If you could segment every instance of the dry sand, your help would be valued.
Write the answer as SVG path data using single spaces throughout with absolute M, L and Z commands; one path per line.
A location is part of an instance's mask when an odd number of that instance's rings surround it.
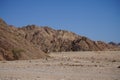
M 50 53 L 51 58 L 46 59 L 28 60 L 10 61 L 0 61 L 0 80 L 120 80 L 120 51 L 102 51 L 100 52 L 94 51 L 90 52 L 68 52 L 54 53 Z

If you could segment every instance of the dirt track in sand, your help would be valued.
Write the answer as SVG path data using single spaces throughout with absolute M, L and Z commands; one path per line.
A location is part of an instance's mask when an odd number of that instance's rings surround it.
M 54 53 L 50 53 L 51 58 L 46 59 L 28 60 L 10 61 L 0 61 L 0 80 L 120 80 L 120 67 L 119 69 L 120 63 L 120 51 L 100 51 L 102 52 L 97 51 L 95 51 L 90 52 L 68 52 Z

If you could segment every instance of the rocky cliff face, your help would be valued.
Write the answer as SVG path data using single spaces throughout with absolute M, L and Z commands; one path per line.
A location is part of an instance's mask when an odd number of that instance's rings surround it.
M 17 28 L 13 26 L 7 25 L 1 18 L 0 20 L 0 59 L 3 60 L 9 60 L 26 59 L 35 59 L 45 57 L 48 55 L 44 53 L 53 52 L 70 51 L 96 51 L 107 50 L 111 50 L 115 48 L 116 48 L 116 46 L 110 45 L 105 43 L 101 41 L 93 41 L 86 37 L 75 34 L 75 33 L 63 30 L 55 30 L 49 27 L 40 27 L 33 25 L 31 25 L 25 26 L 21 28 Z

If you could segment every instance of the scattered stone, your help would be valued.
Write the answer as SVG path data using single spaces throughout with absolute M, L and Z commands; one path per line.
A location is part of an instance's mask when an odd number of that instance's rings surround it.
M 120 68 L 120 66 L 116 67 L 119 68 Z
M 116 60 L 112 60 L 112 62 L 116 62 Z

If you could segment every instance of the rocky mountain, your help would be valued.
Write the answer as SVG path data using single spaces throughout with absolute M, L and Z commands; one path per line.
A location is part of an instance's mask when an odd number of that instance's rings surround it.
M 24 34 L 20 32 L 19 34 L 28 41 L 32 43 L 32 44 L 37 46 L 40 47 L 41 50 L 47 53 L 48 52 L 54 52 L 69 51 L 94 51 L 109 50 L 114 48 L 115 46 L 107 44 L 101 41 L 95 41 L 91 40 L 88 38 L 87 37 L 78 35 L 72 32 L 67 31 L 63 30 L 55 30 L 51 28 L 47 27 L 40 27 L 33 25 L 29 25 L 21 28 L 19 28 L 19 30 L 24 32 Z
M 116 50 L 116 46 L 107 44 L 101 41 L 94 41 L 89 39 L 89 38 L 75 34 L 75 33 L 63 30 L 56 30 L 46 26 L 42 27 L 41 27 L 34 25 L 30 25 L 19 28 L 17 28 L 13 26 L 6 24 L 6 22 L 1 19 L 0 20 L 0 60 L 9 60 L 26 59 L 32 59 L 43 58 L 49 56 L 45 53 L 54 52 L 71 51 L 94 51 L 111 50 Z
M 34 45 L 30 42 L 28 41 L 19 34 L 24 33 L 24 31 L 20 31 L 18 28 L 11 26 L 7 25 L 1 18 L 0 20 L 0 60 L 11 60 L 26 59 L 32 59 L 43 58 L 47 56 L 42 50 Z
M 120 43 L 111 42 L 107 43 L 114 46 L 120 46 Z

